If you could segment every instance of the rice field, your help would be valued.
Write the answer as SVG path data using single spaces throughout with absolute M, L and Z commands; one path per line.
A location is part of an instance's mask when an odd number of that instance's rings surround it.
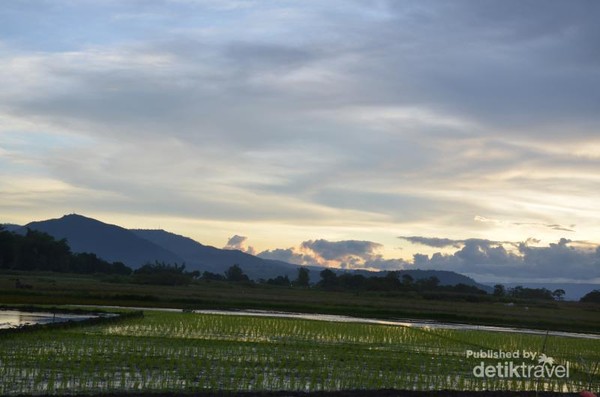
M 146 312 L 144 317 L 105 324 L 30 332 L 0 336 L 0 394 L 12 395 L 45 393 L 54 394 L 131 391 L 195 391 L 218 390 L 244 391 L 281 390 L 305 391 L 390 388 L 417 390 L 528 390 L 579 391 L 585 389 L 600 391 L 600 340 L 491 332 L 429 329 L 358 323 L 338 323 L 298 319 L 182 313 Z M 569 366 L 569 378 L 476 377 L 472 369 L 481 362 L 492 365 L 504 363 L 504 359 L 476 359 L 465 355 L 470 351 L 530 351 L 552 357 L 555 365 Z

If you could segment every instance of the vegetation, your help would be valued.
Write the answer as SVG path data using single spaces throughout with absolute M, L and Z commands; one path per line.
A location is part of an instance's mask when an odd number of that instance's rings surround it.
M 43 272 L 0 271 L 0 304 L 68 304 L 113 305 L 139 307 L 166 307 L 188 309 L 248 309 L 324 313 L 377 318 L 414 318 L 478 324 L 511 326 L 582 332 L 597 332 L 600 328 L 600 306 L 584 302 L 497 300 L 489 299 L 475 302 L 468 298 L 442 299 L 430 300 L 413 292 L 391 291 L 333 291 L 316 288 L 300 288 L 243 282 L 239 283 L 201 279 L 192 281 L 190 285 L 156 285 L 132 283 L 131 276 L 111 275 L 81 275 Z M 31 285 L 33 289 L 21 289 L 16 286 L 17 278 L 21 284 Z
M 317 283 L 316 287 L 326 290 L 333 291 L 351 291 L 355 292 L 374 291 L 393 291 L 406 294 L 408 296 L 420 295 L 429 299 L 433 299 L 464 298 L 468 296 L 487 295 L 486 291 L 480 289 L 476 287 L 463 284 L 442 286 L 436 277 L 425 278 L 414 281 L 410 275 L 404 275 L 401 280 L 398 272 L 392 271 L 388 272 L 385 276 L 374 276 L 368 277 L 358 274 L 346 273 L 338 275 L 330 269 L 326 269 L 320 272 L 321 280 Z
M 68 273 L 91 274 L 95 273 L 112 274 L 131 277 L 129 281 L 140 284 L 163 285 L 187 285 L 198 279 L 209 281 L 228 281 L 234 283 L 253 283 L 239 265 L 235 264 L 227 269 L 223 275 L 207 272 L 201 274 L 197 271 L 185 272 L 185 265 L 161 263 L 147 264 L 134 271 L 121 262 L 109 263 L 91 253 L 72 253 L 65 239 L 57 240 L 45 233 L 28 229 L 25 235 L 6 231 L 0 227 L 0 270 L 45 271 Z M 466 300 L 474 302 L 506 298 L 521 300 L 561 300 L 565 293 L 563 290 L 532 289 L 520 286 L 507 290 L 501 285 L 496 285 L 491 297 L 486 296 L 487 292 L 474 286 L 460 284 L 452 286 L 442 285 L 436 277 L 415 280 L 409 275 L 399 276 L 399 272 L 391 271 L 382 277 L 376 276 L 367 277 L 361 274 L 347 273 L 339 275 L 328 268 L 320 272 L 321 279 L 314 287 L 328 291 L 349 291 L 359 294 L 367 292 L 388 292 L 402 294 L 407 297 L 419 296 L 426 299 L 447 300 Z M 259 283 L 276 286 L 295 287 L 305 289 L 310 287 L 308 270 L 300 266 L 296 280 L 292 281 L 284 275 L 265 280 L 259 280 Z M 19 283 L 21 289 L 31 289 L 32 285 Z
M 594 290 L 584 296 L 580 299 L 581 302 L 590 303 L 600 303 L 600 290 Z
M 299 267 L 298 269 L 298 273 L 297 277 L 294 282 L 294 285 L 297 287 L 305 288 L 309 287 L 310 281 L 309 273 L 308 269 L 307 269 L 303 267 Z
M 228 268 L 225 272 L 225 278 L 227 281 L 234 282 L 250 282 L 250 281 L 249 277 L 245 274 L 243 272 L 241 268 L 237 264 Z
M 28 229 L 24 235 L 3 230 L 0 225 L 0 269 L 30 271 L 48 271 L 64 273 L 99 273 L 129 275 L 133 270 L 120 262 L 110 263 L 90 253 L 83 253 L 73 254 L 65 239 L 57 240 L 45 233 Z
M 0 380 L 0 395 L 47 393 L 51 394 L 147 391 L 153 392 L 218 390 L 227 391 L 295 390 L 300 391 L 389 388 L 427 390 L 531 390 L 542 389 L 560 391 L 598 390 L 600 386 L 600 369 L 593 364 L 600 361 L 596 340 L 474 331 L 441 330 L 354 323 L 336 323 L 295 319 L 147 312 L 143 318 L 130 319 L 115 323 L 73 328 L 45 330 L 7 336 L 0 341 Z M 543 351 L 559 364 L 569 363 L 571 375 L 569 380 L 547 379 L 540 383 L 530 379 L 474 378 L 472 369 L 480 360 L 466 359 L 466 350 Z
M 133 272 L 133 282 L 142 284 L 165 285 L 187 285 L 191 283 L 193 279 L 197 278 L 201 275 L 198 271 L 188 272 L 185 271 L 185 265 L 180 266 L 176 264 L 173 265 L 157 262 L 154 264 L 147 264 L 138 269 Z
M 595 295 L 590 293 L 581 303 L 560 301 L 561 291 L 540 290 L 518 287 L 508 290 L 501 286 L 495 286 L 493 295 L 468 285 L 444 286 L 435 277 L 415 280 L 410 276 L 391 272 L 382 277 L 353 274 L 338 274 L 328 269 L 322 271 L 320 282 L 309 286 L 308 269 L 300 268 L 294 280 L 281 276 L 259 282 L 252 282 L 239 266 L 233 265 L 224 274 L 191 272 L 185 270 L 185 265 L 160 263 L 148 264 L 133 272 L 123 264 L 116 263 L 110 264 L 91 254 L 72 254 L 65 240 L 56 241 L 45 233 L 30 231 L 23 235 L 0 231 L 0 303 L 103 304 L 107 305 L 175 307 L 196 309 L 205 308 L 219 308 L 275 310 L 341 314 L 381 318 L 419 318 L 480 324 L 505 325 L 586 332 L 596 332 L 600 327 L 600 312 L 598 306 L 590 305 Z

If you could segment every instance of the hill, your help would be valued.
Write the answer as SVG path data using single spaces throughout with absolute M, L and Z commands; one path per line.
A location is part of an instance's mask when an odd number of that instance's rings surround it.
M 6 224 L 0 224 L 0 228 L 10 232 L 16 232 L 20 229 L 22 229 L 22 226 L 14 224 L 4 223 Z
M 222 274 L 226 269 L 234 264 L 238 264 L 251 279 L 270 278 L 280 275 L 287 275 L 291 278 L 296 278 L 298 265 L 294 265 L 286 262 L 264 259 L 236 250 L 226 250 L 204 245 L 190 238 L 161 230 L 150 230 L 132 229 L 131 231 L 138 236 L 177 254 L 185 261 L 187 269 L 205 271 Z
M 162 261 L 172 263 L 182 263 L 183 259 L 177 255 L 145 239 L 139 237 L 134 233 L 124 228 L 114 225 L 104 223 L 94 219 L 74 214 L 55 219 L 29 223 L 23 227 L 44 232 L 49 234 L 57 239 L 66 239 L 73 252 L 90 252 L 110 262 L 120 261 L 133 268 L 137 268 L 148 262 Z

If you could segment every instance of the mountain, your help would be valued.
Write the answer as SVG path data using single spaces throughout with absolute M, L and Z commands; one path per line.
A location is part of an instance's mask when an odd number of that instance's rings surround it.
M 168 250 L 175 253 L 184 259 L 187 270 L 199 270 L 222 274 L 228 268 L 237 263 L 251 279 L 272 278 L 281 275 L 287 275 L 292 279 L 296 278 L 298 266 L 286 262 L 264 259 L 236 250 L 227 250 L 201 244 L 190 238 L 161 230 L 151 230 L 131 229 L 134 234 Z
M 251 279 L 267 279 L 286 274 L 290 279 L 296 278 L 299 266 L 281 261 L 260 258 L 237 250 L 226 250 L 204 245 L 187 237 L 161 230 L 127 229 L 72 213 L 61 218 L 29 223 L 22 227 L 11 225 L 7 230 L 23 232 L 28 228 L 45 232 L 58 239 L 66 239 L 73 252 L 87 252 L 94 253 L 99 257 L 111 262 L 119 261 L 135 269 L 144 264 L 157 261 L 169 263 L 186 264 L 186 270 L 208 271 L 222 275 L 231 265 L 238 264 Z M 451 271 L 417 270 L 400 270 L 400 276 L 408 274 L 416 280 L 437 276 L 441 285 L 454 285 L 460 283 L 475 286 L 491 293 L 492 288 L 478 283 L 466 276 Z M 354 270 L 332 269 L 339 274 L 346 272 L 361 274 L 367 277 L 376 276 L 384 276 L 387 272 L 372 272 L 364 270 Z M 311 282 L 319 282 L 321 267 L 306 267 L 309 271 Z
M 172 252 L 138 236 L 133 232 L 118 226 L 104 223 L 94 219 L 74 214 L 70 214 L 61 218 L 29 223 L 23 229 L 27 228 L 47 233 L 58 239 L 66 239 L 73 252 L 90 252 L 110 262 L 120 261 L 131 267 L 136 268 L 149 262 L 162 261 L 172 263 L 182 263 L 183 259 Z
M 19 225 L 6 223 L 7 224 L 0 224 L 0 228 L 10 232 L 16 232 L 23 228 Z

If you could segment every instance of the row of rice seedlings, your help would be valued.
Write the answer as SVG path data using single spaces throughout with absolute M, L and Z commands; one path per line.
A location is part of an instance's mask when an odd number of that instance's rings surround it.
M 407 328 L 364 324 L 342 324 L 303 320 L 161 313 L 149 313 L 146 318 L 133 320 L 118 324 L 48 332 L 12 337 L 9 343 L 0 342 L 0 379 L 7 380 L 0 385 L 0 394 L 146 390 L 162 391 L 171 390 L 331 390 L 365 388 L 434 389 L 480 390 L 493 389 L 532 390 L 540 385 L 531 381 L 475 379 L 471 374 L 472 363 L 464 359 L 465 348 L 481 346 L 500 347 L 513 346 L 540 341 L 521 339 L 521 336 L 479 332 L 467 333 L 446 330 L 426 331 Z M 566 384 L 542 385 L 560 391 Z M 575 342 L 575 350 L 582 351 L 588 344 Z M 568 346 L 573 342 L 561 338 L 560 345 Z

